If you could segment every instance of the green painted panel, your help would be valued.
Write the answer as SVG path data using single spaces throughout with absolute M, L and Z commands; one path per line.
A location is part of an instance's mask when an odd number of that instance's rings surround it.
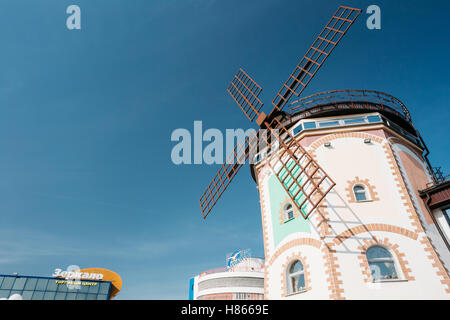
M 269 179 L 268 183 L 270 202 L 270 209 L 272 220 L 274 241 L 275 247 L 287 236 L 293 233 L 300 232 L 311 233 L 310 224 L 309 219 L 304 219 L 301 215 L 291 220 L 281 224 L 280 221 L 280 213 L 282 203 L 289 197 L 276 176 L 272 175 Z M 297 201 L 302 201 L 304 195 L 300 193 L 296 200 Z M 292 178 L 286 179 L 285 184 L 289 185 Z M 294 194 L 298 191 L 294 189 L 290 190 L 291 194 Z M 279 173 L 283 178 L 286 173 L 284 172 Z M 294 177 L 297 177 L 294 172 Z
M 286 165 L 291 172 L 290 175 L 284 168 L 280 173 L 280 179 L 285 181 L 283 184 L 287 187 L 291 196 L 295 196 L 295 201 L 298 207 L 304 201 L 305 197 L 303 193 L 297 191 L 300 189 L 296 183 L 292 183 L 293 179 L 296 179 L 300 185 L 302 183 L 301 172 L 300 168 L 295 162 L 291 160 Z M 307 207 L 306 203 L 301 206 L 301 210 L 306 217 L 307 215 Z

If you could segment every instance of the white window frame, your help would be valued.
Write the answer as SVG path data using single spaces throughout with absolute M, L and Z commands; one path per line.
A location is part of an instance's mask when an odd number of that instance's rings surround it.
M 397 278 L 393 279 L 380 279 L 376 280 L 371 276 L 373 282 L 392 282 L 401 281 L 405 278 L 403 278 L 402 270 L 400 267 L 396 258 L 396 254 L 393 252 L 391 248 L 381 245 L 377 244 L 372 246 L 367 249 L 365 254 L 368 265 L 370 271 L 370 263 L 373 262 L 392 262 L 394 266 L 396 275 L 397 275 Z M 384 249 L 390 254 L 391 258 L 377 258 L 369 260 L 367 256 L 367 252 L 372 248 L 375 248 L 373 247 L 379 247 Z
M 286 268 L 287 279 L 287 283 L 288 287 L 287 294 L 290 295 L 300 293 L 307 291 L 306 288 L 305 268 L 303 263 L 300 259 L 296 259 L 289 264 L 287 270 Z M 304 283 L 305 286 L 303 290 L 295 291 L 294 290 L 293 282 L 292 279 L 296 277 L 303 275 Z M 296 262 L 300 262 L 302 267 L 301 270 L 293 273 L 290 272 L 290 270 L 295 263 L 298 263 Z

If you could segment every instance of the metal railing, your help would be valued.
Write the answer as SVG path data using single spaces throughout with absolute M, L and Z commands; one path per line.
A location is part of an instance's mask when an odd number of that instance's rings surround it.
M 433 167 L 432 169 L 433 177 L 433 181 L 428 183 L 426 186 L 427 189 L 435 186 L 439 185 L 448 181 L 450 181 L 450 174 L 444 175 L 444 174 L 441 167 Z
M 220 268 L 211 269 L 203 272 L 198 276 L 201 277 L 211 274 L 227 272 L 231 272 L 235 271 L 242 272 L 263 272 L 264 268 L 263 266 L 259 267 L 260 268 L 253 266 L 244 266 L 240 265 L 236 270 L 233 267 L 229 268 L 224 267 Z
M 346 104 L 345 109 L 366 109 L 372 111 L 386 111 L 394 114 L 404 119 L 412 126 L 413 126 L 410 114 L 405 105 L 398 99 L 388 94 L 381 92 L 370 90 L 333 90 L 319 93 L 302 98 L 292 102 L 289 108 L 291 112 L 297 112 L 323 106 L 335 106 L 342 109 L 342 104 Z

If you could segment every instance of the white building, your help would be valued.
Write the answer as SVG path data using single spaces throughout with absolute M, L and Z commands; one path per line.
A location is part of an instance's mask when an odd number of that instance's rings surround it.
M 249 257 L 239 262 L 231 268 L 219 268 L 207 271 L 191 279 L 191 299 L 196 300 L 262 300 L 264 292 L 264 260 L 259 258 L 253 258 Z
M 407 109 L 399 100 L 386 94 L 357 90 L 324 93 L 301 99 L 291 106 L 292 114 L 282 114 L 281 121 L 335 182 L 335 187 L 322 201 L 319 207 L 305 220 L 292 204 L 285 190 L 262 154 L 258 156 L 258 161 L 251 169 L 259 189 L 265 253 L 264 295 L 266 299 L 450 299 L 450 253 L 446 237 L 450 238 L 449 219 L 442 218 L 446 211 L 430 210 L 418 192 L 436 183 L 425 154 L 426 148 L 419 134 L 414 128 Z M 216 291 L 204 288 L 202 294 Z

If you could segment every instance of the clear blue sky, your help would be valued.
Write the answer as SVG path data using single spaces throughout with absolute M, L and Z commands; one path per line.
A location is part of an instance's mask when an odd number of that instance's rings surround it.
M 373 3 L 382 9 L 382 31 L 369 31 L 364 24 L 368 16 L 364 12 L 303 94 L 310 94 L 324 90 L 353 88 L 378 90 L 393 94 L 405 103 L 430 149 L 432 163 L 449 171 L 450 69 L 449 1 L 319 1 L 241 0 L 3 0 L 0 5 L 1 64 L 0 85 L 0 273 L 49 276 L 55 268 L 74 264 L 84 267 L 106 267 L 122 275 L 124 287 L 118 299 L 187 299 L 188 279 L 206 269 L 224 266 L 226 254 L 237 248 L 252 248 L 254 255 L 263 256 L 262 234 L 257 191 L 246 166 L 207 220 L 201 219 L 198 198 L 218 168 L 204 165 L 176 166 L 171 163 L 171 132 L 177 128 L 192 129 L 194 120 L 202 120 L 204 128 L 248 128 L 250 124 L 224 90 L 238 68 L 243 67 L 264 87 L 263 98 L 268 109 L 274 95 L 338 5 L 343 4 L 365 9 Z M 71 4 L 80 5 L 82 12 L 82 31 L 69 31 L 66 27 L 66 7 Z

